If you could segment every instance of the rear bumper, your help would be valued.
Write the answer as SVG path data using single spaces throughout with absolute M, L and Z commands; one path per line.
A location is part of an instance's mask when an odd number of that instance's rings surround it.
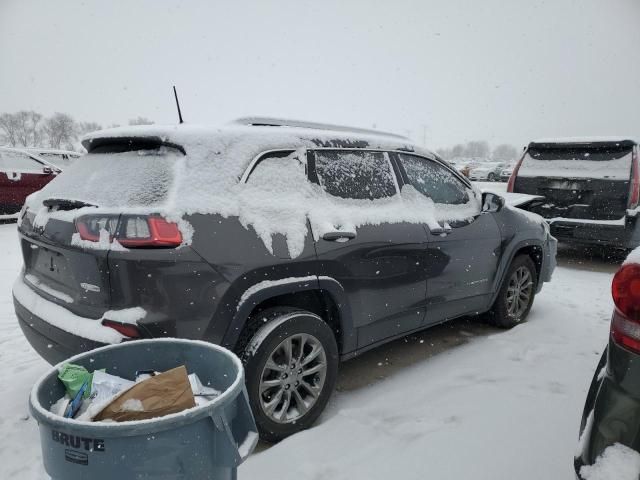
M 549 236 L 543 250 L 543 256 L 539 280 L 537 286 L 537 293 L 539 293 L 544 282 L 549 282 L 557 265 L 556 254 L 557 256 L 557 247 L 558 241 L 553 236 Z
M 14 298 L 14 306 L 16 315 L 20 326 L 26 338 L 34 350 L 43 358 L 51 364 L 56 364 L 76 354 L 90 350 L 105 345 L 105 344 L 86 339 L 67 332 L 54 326 L 32 313 L 21 304 Z
M 611 222 L 584 221 L 568 219 L 546 219 L 550 226 L 550 230 L 552 235 L 562 242 L 586 245 L 598 245 L 622 248 L 634 248 L 640 245 L 640 233 L 636 230 L 636 217 L 625 217 L 621 221 Z

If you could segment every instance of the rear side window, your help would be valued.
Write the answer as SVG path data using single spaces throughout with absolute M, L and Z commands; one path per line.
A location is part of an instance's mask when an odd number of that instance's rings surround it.
M 331 195 L 342 198 L 362 200 L 364 199 L 371 200 L 394 196 L 397 192 L 395 179 L 387 153 L 366 151 L 315 151 L 315 171 L 322 188 Z
M 437 163 L 424 158 L 418 157 L 412 155 L 400 154 L 399 157 L 408 179 L 411 185 L 421 193 L 430 198 L 437 204 L 448 204 L 452 205 L 465 204 L 469 201 L 468 187 L 444 167 Z
M 11 151 L 0 151 L 0 170 L 5 171 L 30 172 L 35 172 L 42 173 L 43 165 L 33 159 L 28 155 L 24 153 Z
M 290 151 L 268 153 L 261 157 L 259 161 L 251 171 L 246 181 L 247 184 L 260 189 L 277 192 L 299 190 L 307 181 L 305 165 L 300 159 L 298 153 Z

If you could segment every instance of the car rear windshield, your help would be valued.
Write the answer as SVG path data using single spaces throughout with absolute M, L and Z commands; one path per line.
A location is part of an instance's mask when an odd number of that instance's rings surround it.
M 183 156 L 179 151 L 164 146 L 153 150 L 139 150 L 116 153 L 91 153 L 83 157 L 82 162 L 75 162 L 37 194 L 40 201 L 55 199 L 75 200 L 102 207 L 138 207 L 159 206 L 165 203 L 173 185 L 177 163 Z
M 631 171 L 632 155 L 633 147 L 613 145 L 609 146 L 574 146 L 540 147 L 533 146 L 529 148 L 518 171 L 518 176 L 529 177 L 589 178 L 619 180 L 629 180 Z
M 623 147 L 617 146 L 607 146 L 594 148 L 589 146 L 572 146 L 570 147 L 544 148 L 532 147 L 528 149 L 528 155 L 537 160 L 547 160 L 551 161 L 558 160 L 591 161 L 609 161 L 619 159 L 626 156 L 632 152 L 632 148 L 627 146 Z

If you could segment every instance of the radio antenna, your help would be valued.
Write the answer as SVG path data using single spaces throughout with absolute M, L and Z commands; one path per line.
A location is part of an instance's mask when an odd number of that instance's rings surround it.
M 174 95 L 176 103 L 179 119 L 179 123 L 182 124 L 184 123 L 182 118 L 180 106 L 176 89 L 175 84 L 173 87 Z

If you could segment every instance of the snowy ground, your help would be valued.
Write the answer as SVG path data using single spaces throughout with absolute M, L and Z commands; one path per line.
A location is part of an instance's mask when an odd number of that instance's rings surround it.
M 451 323 L 374 350 L 343 365 L 339 389 L 317 426 L 271 447 L 263 445 L 239 470 L 240 479 L 385 479 L 399 477 L 406 479 L 572 479 L 572 460 L 586 390 L 607 337 L 610 308 L 610 280 L 616 267 L 601 260 L 588 260 L 574 251 L 563 251 L 553 279 L 537 297 L 528 322 L 510 331 L 500 331 L 466 320 Z M 11 299 L 11 286 L 20 269 L 21 261 L 14 224 L 0 225 L 0 355 L 2 394 L 0 457 L 4 479 L 46 479 L 41 464 L 37 426 L 27 413 L 27 397 L 31 385 L 48 366 L 31 350 L 15 321 Z

